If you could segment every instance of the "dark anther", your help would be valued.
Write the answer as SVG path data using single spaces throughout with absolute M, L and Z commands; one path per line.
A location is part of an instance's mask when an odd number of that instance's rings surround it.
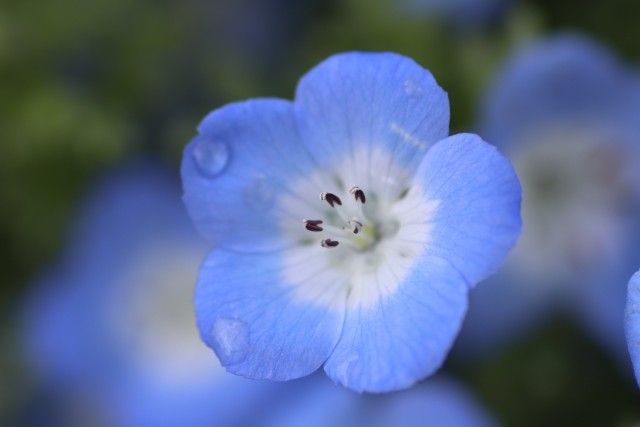
M 358 234 L 361 229 L 362 229 L 363 225 L 360 221 L 354 220 L 353 220 L 350 222 L 353 227 L 353 232 L 354 234 Z
M 350 193 L 354 195 L 356 201 L 360 201 L 363 205 L 366 201 L 365 192 L 358 187 L 352 187 L 350 191 Z
M 335 247 L 339 245 L 339 242 L 326 238 L 328 239 L 323 239 L 321 242 L 321 246 L 327 248 Z
M 342 203 L 339 197 L 332 193 L 322 193 L 320 196 L 322 201 L 323 200 L 328 202 L 331 207 L 334 207 L 334 204 L 342 205 Z
M 318 232 L 323 230 L 323 228 L 319 226 L 324 222 L 321 220 L 308 220 L 304 219 L 305 228 L 309 231 L 311 231 Z

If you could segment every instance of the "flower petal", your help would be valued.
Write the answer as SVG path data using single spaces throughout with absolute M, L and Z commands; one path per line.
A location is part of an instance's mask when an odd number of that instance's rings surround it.
M 371 156 L 361 158 L 362 147 L 372 148 L 381 146 L 404 167 L 415 169 L 426 151 L 431 145 L 448 135 L 449 121 L 449 106 L 447 94 L 440 88 L 431 74 L 409 58 L 393 53 L 342 53 L 328 58 L 303 76 L 297 88 L 295 101 L 304 142 L 319 161 L 333 163 L 338 159 L 351 156 L 353 168 L 345 173 L 361 176 L 370 170 Z M 390 174 L 384 170 L 375 170 L 376 174 Z
M 200 232 L 220 246 L 241 250 L 249 248 L 253 251 L 270 250 L 282 246 L 278 225 L 283 217 L 292 214 L 279 208 L 278 200 L 281 195 L 291 191 L 289 183 L 301 175 L 306 175 L 313 165 L 311 158 L 300 141 L 291 102 L 273 99 L 261 99 L 230 104 L 210 113 L 199 126 L 199 134 L 185 149 L 182 166 L 184 201 L 193 220 Z M 316 201 L 318 193 L 294 196 Z M 302 218 L 295 217 L 292 221 L 300 222 Z
M 259 254 L 214 250 L 208 257 L 201 268 L 195 298 L 197 321 L 202 339 L 216 352 L 222 364 L 230 372 L 253 379 L 288 380 L 309 374 L 321 366 L 333 349 L 342 329 L 346 291 L 342 283 L 305 292 L 318 292 L 307 299 L 297 297 L 297 283 L 289 283 L 283 276 L 284 251 Z M 315 269 L 308 258 L 299 258 L 300 267 L 309 270 L 311 278 L 324 273 L 328 269 L 322 265 Z
M 401 259 L 388 255 L 386 265 L 378 274 L 378 288 L 395 290 L 391 292 L 377 292 L 382 298 L 368 302 L 355 292 L 351 292 L 342 336 L 325 367 L 326 372 L 335 380 L 353 389 L 380 392 L 404 388 L 436 371 L 444 360 L 460 327 L 466 310 L 468 289 L 494 271 L 514 244 L 520 229 L 520 189 L 517 178 L 508 161 L 493 148 L 474 135 L 458 135 L 442 141 L 431 148 L 417 172 L 412 192 L 419 192 L 432 208 L 428 218 L 415 214 L 404 220 L 400 232 L 395 238 L 399 242 L 413 240 L 425 242 L 422 250 L 403 262 L 411 262 L 405 275 Z M 405 230 L 417 230 L 426 235 L 406 236 Z M 430 222 L 428 227 L 416 227 L 426 221 Z M 367 288 L 375 288 L 375 282 Z
M 474 134 L 459 134 L 450 137 L 437 144 L 429 151 L 416 175 L 416 180 L 424 191 L 426 199 L 438 202 L 438 208 L 431 220 L 431 243 L 427 246 L 426 254 L 446 259 L 464 278 L 471 287 L 496 271 L 518 238 L 521 228 L 520 210 L 521 190 L 518 179 L 510 163 L 495 148 Z
M 529 132 L 539 132 L 541 126 L 548 126 L 558 123 L 571 123 L 581 127 L 594 127 L 627 132 L 637 135 L 640 129 L 637 111 L 640 100 L 640 88 L 634 70 L 627 70 L 606 47 L 581 35 L 568 33 L 535 42 L 523 49 L 509 61 L 497 75 L 484 105 L 482 121 L 482 134 L 501 148 L 520 141 Z
M 631 279 L 628 285 L 628 289 L 627 304 L 625 312 L 625 329 L 629 353 L 634 367 L 636 379 L 640 386 L 640 270 Z
M 348 310 L 341 338 L 325 366 L 326 373 L 335 381 L 356 391 L 383 392 L 407 388 L 436 371 L 443 362 L 461 325 L 467 306 L 468 287 L 463 277 L 447 261 L 434 257 L 424 257 L 416 262 L 411 272 L 395 293 L 370 305 L 359 305 Z

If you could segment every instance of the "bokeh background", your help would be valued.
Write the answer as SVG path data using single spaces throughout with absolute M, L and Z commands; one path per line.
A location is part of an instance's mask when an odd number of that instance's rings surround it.
M 395 51 L 409 56 L 430 70 L 449 94 L 452 110 L 451 132 L 481 130 L 482 107 L 502 66 L 528 44 L 568 30 L 602 44 L 632 74 L 640 59 L 640 3 L 633 0 L 450 1 L 408 0 L 213 0 L 156 1 L 144 0 L 6 0 L 0 3 L 0 254 L 0 373 L 0 425 L 53 425 L 49 414 L 58 413 L 59 425 L 106 425 L 110 422 L 67 420 L 59 409 L 62 391 L 43 381 L 42 369 L 27 356 L 30 299 L 44 287 L 66 286 L 63 282 L 42 284 L 42 277 L 65 256 L 83 202 L 118 170 L 143 161 L 163 167 L 177 184 L 182 147 L 194 136 L 197 123 L 210 110 L 234 100 L 263 96 L 292 97 L 297 80 L 304 72 L 332 53 L 350 50 Z M 459 383 L 501 424 L 522 426 L 553 425 L 633 425 L 640 422 L 640 394 L 625 358 L 608 351 L 564 310 L 543 309 L 542 320 L 493 349 L 471 358 L 463 346 L 453 354 L 442 371 Z M 623 287 L 633 271 L 625 270 L 618 280 Z M 295 393 L 282 390 L 284 403 Z M 281 412 L 273 419 L 287 419 Z M 191 284 L 182 285 L 189 295 Z

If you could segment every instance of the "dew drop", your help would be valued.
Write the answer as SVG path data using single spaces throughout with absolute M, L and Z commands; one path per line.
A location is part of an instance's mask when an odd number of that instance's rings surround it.
M 230 154 L 228 146 L 223 142 L 210 139 L 202 136 L 195 137 L 195 147 L 193 151 L 193 156 L 200 172 L 210 177 L 215 177 L 222 173 L 229 162 Z
M 248 186 L 244 189 L 244 197 L 247 206 L 253 210 L 258 211 L 264 211 L 272 207 L 275 197 L 275 189 L 270 179 L 265 176 L 261 176 L 256 179 Z
M 404 90 L 407 95 L 412 96 L 419 96 L 423 95 L 424 91 L 419 83 L 413 80 L 409 79 L 404 82 Z
M 334 375 L 344 384 L 349 384 L 351 375 L 351 370 L 357 363 L 360 357 L 356 354 L 344 355 L 342 360 L 334 367 Z
M 211 335 L 213 339 L 213 347 L 221 362 L 224 366 L 240 362 L 247 356 L 249 349 L 249 332 L 246 323 L 240 320 L 231 318 L 220 317 L 215 320 L 212 328 Z

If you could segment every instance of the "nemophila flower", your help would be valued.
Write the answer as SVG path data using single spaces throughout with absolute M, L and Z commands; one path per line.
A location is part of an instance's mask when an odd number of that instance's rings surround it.
M 435 377 L 409 390 L 383 395 L 359 395 L 340 389 L 323 378 L 315 377 L 308 381 L 299 388 L 297 394 L 287 399 L 287 404 L 276 409 L 266 424 L 267 427 L 351 427 L 358 426 L 381 427 L 445 426 L 452 427 L 486 427 L 498 425 L 491 416 L 464 387 L 451 379 Z
M 195 234 L 180 202 L 178 186 L 163 170 L 149 163 L 110 175 L 84 204 L 65 255 L 50 274 L 45 275 L 28 305 L 25 336 L 29 359 L 38 369 L 48 396 L 63 425 L 167 426 L 184 425 L 193 426 L 236 425 L 260 415 L 260 405 L 265 393 L 274 391 L 226 373 L 201 344 L 194 326 L 192 295 L 196 269 L 206 252 L 202 240 Z
M 475 293 L 465 329 L 468 344 L 479 348 L 502 341 L 531 326 L 550 308 L 562 308 L 573 314 L 596 340 L 619 354 L 625 349 L 622 331 L 625 292 L 622 284 L 640 261 L 637 243 L 640 218 L 640 79 L 626 68 L 603 46 L 576 35 L 564 35 L 535 43 L 515 55 L 497 75 L 486 102 L 481 128 L 513 161 L 523 186 L 523 235 L 502 272 Z
M 298 85 L 295 101 L 259 99 L 231 104 L 209 114 L 199 126 L 199 133 L 185 149 L 182 170 L 185 203 L 198 229 L 217 245 L 201 267 L 196 294 L 196 314 L 201 337 L 212 348 L 228 371 L 245 377 L 284 380 L 305 376 L 322 366 L 333 380 L 355 390 L 384 391 L 407 387 L 434 372 L 441 365 L 457 333 L 466 310 L 468 290 L 497 268 L 519 233 L 520 186 L 508 161 L 479 137 L 468 133 L 448 137 L 449 106 L 446 93 L 439 87 L 430 73 L 409 59 L 393 53 L 348 53 L 332 56 L 306 74 Z
M 640 385 L 640 270 L 632 276 L 629 282 L 628 287 L 627 304 L 625 314 L 625 326 L 628 349 L 635 372 L 636 380 Z

